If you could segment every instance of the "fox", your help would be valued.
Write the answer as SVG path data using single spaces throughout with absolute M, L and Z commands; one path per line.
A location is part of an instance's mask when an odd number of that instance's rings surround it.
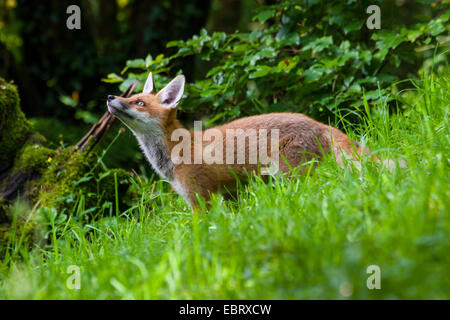
M 214 193 L 223 193 L 235 191 L 237 179 L 245 183 L 250 173 L 261 175 L 261 164 L 249 161 L 252 146 L 259 155 L 264 147 L 272 162 L 277 162 L 277 170 L 283 173 L 289 173 L 292 168 L 298 168 L 302 173 L 306 167 L 301 165 L 315 159 L 320 161 L 327 153 L 333 152 L 339 165 L 344 166 L 343 156 L 354 160 L 358 166 L 360 156 L 371 151 L 351 139 L 339 129 L 317 121 L 301 113 L 270 113 L 244 117 L 219 126 L 201 131 L 187 131 L 177 118 L 177 108 L 184 94 L 185 80 L 184 75 L 178 75 L 161 90 L 156 92 L 151 71 L 141 92 L 128 98 L 111 95 L 107 96 L 107 110 L 127 126 L 135 136 L 146 158 L 157 174 L 171 183 L 173 189 L 184 198 L 189 205 L 194 208 L 199 205 L 199 195 L 207 202 Z M 194 154 L 216 147 L 217 153 L 227 154 L 234 153 L 245 151 L 244 161 L 229 163 L 205 161 L 194 161 Z M 265 132 L 270 142 L 277 131 L 277 143 L 258 144 L 247 136 L 248 144 L 238 146 L 237 138 L 249 130 L 253 132 Z M 179 130 L 185 130 L 192 141 L 184 144 L 184 148 L 179 148 L 179 141 L 172 136 Z M 185 156 L 186 161 L 179 161 L 172 155 L 178 149 L 178 158 Z M 231 143 L 227 143 L 230 132 L 235 133 Z M 200 147 L 194 143 L 197 138 L 203 143 Z

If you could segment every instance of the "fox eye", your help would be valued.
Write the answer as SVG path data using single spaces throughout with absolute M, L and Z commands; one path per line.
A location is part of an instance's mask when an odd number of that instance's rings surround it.
M 141 106 L 145 106 L 145 103 L 143 101 L 139 100 L 137 102 L 136 100 L 136 105 Z

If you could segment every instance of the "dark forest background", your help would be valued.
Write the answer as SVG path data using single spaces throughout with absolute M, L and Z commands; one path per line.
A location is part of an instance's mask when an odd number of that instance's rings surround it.
M 77 1 L 59 0 L 35 2 L 24 0 L 0 0 L 0 19 L 4 41 L 0 41 L 0 75 L 16 82 L 21 91 L 22 107 L 28 117 L 44 117 L 48 116 L 75 120 L 83 114 L 76 115 L 75 105 L 87 110 L 98 109 L 98 99 L 102 99 L 111 88 L 99 81 L 108 73 L 121 70 L 126 60 L 145 56 L 149 53 L 172 53 L 166 47 L 166 43 L 173 40 L 186 39 L 199 32 L 201 28 L 206 27 L 208 31 L 222 31 L 231 32 L 236 29 L 247 30 L 251 21 L 251 12 L 254 7 L 271 1 L 207 0 L 175 0 L 171 1 L 159 0 L 117 0 Z M 67 7 L 72 4 L 80 5 L 82 15 L 82 30 L 70 30 L 66 29 Z M 191 57 L 183 63 L 183 69 L 187 77 L 191 78 L 196 72 L 196 64 Z M 61 107 L 61 103 L 65 104 L 68 108 Z
M 115 85 L 103 83 L 101 79 L 111 72 L 120 72 L 126 60 L 143 57 L 149 53 L 171 55 L 176 49 L 166 48 L 166 43 L 173 40 L 188 39 L 201 30 L 232 32 L 237 29 L 244 31 L 251 29 L 253 9 L 263 4 L 271 4 L 271 0 L 150 0 L 98 0 L 94 1 L 52 0 L 47 1 L 11 0 L 0 0 L 0 76 L 17 83 L 21 99 L 21 106 L 27 117 L 31 119 L 36 129 L 44 134 L 54 144 L 72 144 L 83 135 L 105 110 L 105 96 L 110 93 L 119 94 Z M 114 165 L 130 166 L 130 159 L 138 161 L 142 158 L 130 133 L 126 133 L 112 149 L 110 160 Z M 66 12 L 67 7 L 73 3 L 81 7 L 81 30 L 67 30 L 66 21 L 69 16 Z M 193 57 L 187 57 L 179 62 L 183 67 L 184 73 L 189 80 L 202 73 L 201 67 Z M 119 149 L 126 152 L 113 152 Z

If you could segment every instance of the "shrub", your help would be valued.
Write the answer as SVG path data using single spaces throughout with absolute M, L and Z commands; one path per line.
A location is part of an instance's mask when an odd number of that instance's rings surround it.
M 305 1 L 297 0 L 261 7 L 253 19 L 260 26 L 251 32 L 227 34 L 222 32 L 208 33 L 205 29 L 187 41 L 171 41 L 166 46 L 178 48 L 178 53 L 168 57 L 161 55 L 128 61 L 121 75 L 109 74 L 104 82 L 119 83 L 121 91 L 136 79 L 143 83 L 149 70 L 156 74 L 155 81 L 158 88 L 168 80 L 166 76 L 173 76 L 183 70 L 174 70 L 178 58 L 189 56 L 197 56 L 210 67 L 205 79 L 195 81 L 187 86 L 185 100 L 180 107 L 185 111 L 200 114 L 215 113 L 214 121 L 259 113 L 282 111 L 305 112 L 321 119 L 337 111 L 354 114 L 362 106 L 363 94 L 370 103 L 377 103 L 386 98 L 385 92 L 393 89 L 393 82 L 402 77 L 413 75 L 417 70 L 411 66 L 420 66 L 425 56 L 422 51 L 432 48 L 448 34 L 450 11 L 444 12 L 444 3 L 420 0 L 408 2 L 407 14 L 425 12 L 408 25 L 397 20 L 398 14 L 391 14 L 404 8 L 397 8 L 394 1 Z M 370 31 L 365 25 L 370 14 L 366 13 L 367 6 L 377 3 L 381 8 L 382 29 Z

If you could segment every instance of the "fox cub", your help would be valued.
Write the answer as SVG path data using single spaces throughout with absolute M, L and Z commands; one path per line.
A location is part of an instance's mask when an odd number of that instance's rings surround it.
M 162 177 L 171 182 L 172 186 L 194 208 L 198 202 L 197 194 L 208 200 L 211 193 L 233 190 L 236 185 L 236 179 L 245 180 L 249 173 L 262 174 L 262 160 L 268 160 L 264 164 L 275 165 L 275 170 L 286 172 L 293 168 L 313 159 L 319 159 L 329 152 L 334 152 L 337 162 L 342 166 L 342 151 L 350 158 L 356 158 L 364 152 L 358 143 L 352 141 L 340 130 L 316 121 L 302 114 L 294 113 L 270 113 L 242 118 L 220 126 L 202 131 L 186 131 L 176 117 L 176 108 L 180 101 L 184 92 L 185 78 L 181 75 L 173 79 L 167 86 L 157 93 L 154 88 L 153 78 L 150 72 L 142 93 L 126 98 L 109 95 L 107 99 L 108 111 L 121 120 L 135 135 L 146 157 L 156 172 Z

